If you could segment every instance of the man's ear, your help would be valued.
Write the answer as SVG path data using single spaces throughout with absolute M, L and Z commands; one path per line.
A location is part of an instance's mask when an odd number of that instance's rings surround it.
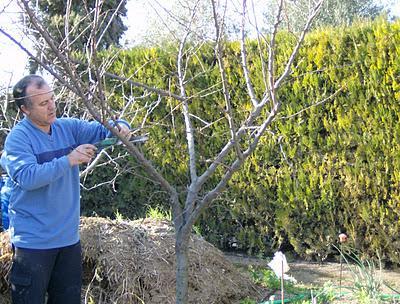
M 29 107 L 28 107 L 25 105 L 21 105 L 20 110 L 21 110 L 23 114 L 28 115 L 29 115 L 30 111 L 29 112 Z

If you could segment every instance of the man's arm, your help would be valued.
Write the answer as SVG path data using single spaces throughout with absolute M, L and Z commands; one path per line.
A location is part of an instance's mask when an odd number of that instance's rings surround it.
M 71 119 L 67 122 L 71 124 L 78 144 L 86 144 L 88 143 L 93 144 L 97 142 L 113 135 L 110 131 L 98 122 L 94 121 L 90 122 L 76 119 Z M 116 120 L 118 126 L 115 126 L 115 130 L 120 133 L 124 137 L 130 137 L 130 126 L 126 121 L 122 120 Z M 115 125 L 114 121 L 108 122 L 113 126 Z
M 23 132 L 15 132 L 8 137 L 5 143 L 5 148 L 1 159 L 3 168 L 6 170 L 8 175 L 24 190 L 33 190 L 48 185 L 53 181 L 64 175 L 66 170 L 70 169 L 70 163 L 66 155 L 59 158 L 54 158 L 53 160 L 39 164 L 28 140 Z

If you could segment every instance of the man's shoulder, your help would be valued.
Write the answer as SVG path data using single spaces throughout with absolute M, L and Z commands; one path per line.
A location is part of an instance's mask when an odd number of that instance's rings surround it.
M 76 128 L 77 125 L 79 125 L 79 119 L 67 117 L 63 117 L 56 119 L 53 124 L 53 127 L 65 129 L 65 128 L 72 129 Z
M 33 131 L 29 123 L 24 119 L 23 119 L 15 125 L 7 136 L 5 141 L 5 145 L 11 144 L 11 143 L 20 145 L 20 144 L 24 143 L 29 142 L 31 141 L 30 136 L 31 136 Z
M 63 125 L 64 124 L 71 124 L 75 123 L 80 120 L 79 119 L 70 117 L 59 117 L 61 118 L 57 118 L 54 123 L 55 124 Z
M 62 127 L 68 127 L 80 129 L 81 128 L 92 127 L 100 125 L 97 121 L 93 120 L 94 121 L 90 121 L 83 119 L 68 117 L 60 117 L 62 118 L 58 118 L 54 123 L 54 125 Z
M 26 119 L 23 119 L 20 121 L 13 127 L 8 135 L 8 137 L 13 136 L 20 134 L 25 134 L 29 132 L 30 126 Z

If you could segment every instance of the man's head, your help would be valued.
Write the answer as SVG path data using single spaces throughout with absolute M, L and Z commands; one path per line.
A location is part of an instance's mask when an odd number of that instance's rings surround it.
M 27 88 L 30 86 L 35 86 L 40 89 L 41 88 L 47 83 L 45 81 L 41 76 L 32 74 L 33 75 L 27 75 L 17 82 L 13 89 L 13 96 L 16 103 L 19 109 L 21 109 L 21 106 L 29 106 L 30 101 L 31 103 L 30 97 L 27 93 Z
M 20 109 L 34 124 L 45 132 L 49 132 L 51 123 L 56 119 L 56 111 L 53 91 L 42 77 L 37 75 L 29 75 L 24 77 L 14 86 L 13 95 L 17 105 Z

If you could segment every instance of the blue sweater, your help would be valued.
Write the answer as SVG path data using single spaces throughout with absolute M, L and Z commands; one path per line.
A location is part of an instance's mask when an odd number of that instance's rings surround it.
M 9 202 L 9 198 L 11 191 L 13 183 L 11 179 L 6 175 L 5 174 L 1 176 L 1 180 L 0 184 L 2 184 L 1 191 L 0 190 L 1 210 L 1 214 L 2 214 L 1 218 L 2 226 L 3 230 L 7 230 L 9 226 L 8 208 Z
M 38 249 L 48 249 L 72 245 L 79 241 L 80 197 L 79 166 L 70 166 L 67 156 L 73 149 L 82 144 L 94 143 L 107 137 L 111 133 L 98 122 L 90 122 L 69 118 L 59 118 L 51 126 L 51 134 L 47 134 L 35 126 L 28 118 L 24 118 L 21 122 L 16 125 L 7 137 L 1 160 L 1 164 L 13 181 L 13 187 L 10 198 L 9 207 L 9 214 L 11 241 L 16 247 Z

